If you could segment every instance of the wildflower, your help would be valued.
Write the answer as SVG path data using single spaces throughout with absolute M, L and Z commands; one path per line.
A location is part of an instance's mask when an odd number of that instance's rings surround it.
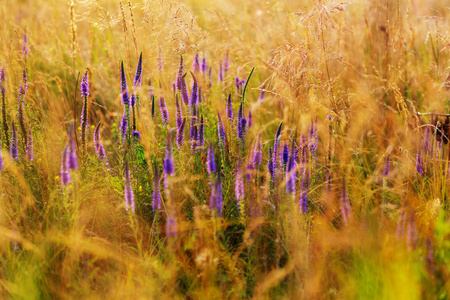
M 278 149 L 279 141 L 281 133 L 283 122 L 281 122 L 278 128 L 275 136 L 275 140 L 273 150 L 273 162 L 275 168 L 277 164 L 277 159 Z
M 174 237 L 177 236 L 177 224 L 176 217 L 171 215 L 172 214 L 168 214 L 168 216 L 166 226 L 166 236 L 170 237 Z
M 310 126 L 309 133 L 309 149 L 311 154 L 311 158 L 314 159 L 315 157 L 316 151 L 318 147 L 318 139 L 317 122 L 317 118 L 313 121 L 312 121 Z
M 160 183 L 160 172 L 156 164 L 154 164 L 154 173 L 153 188 L 152 197 L 153 203 L 152 208 L 153 206 L 153 211 L 156 212 L 156 210 L 161 209 L 161 202 Z
M 270 146 L 269 151 L 269 155 L 268 168 L 271 178 L 272 183 L 274 180 L 274 174 L 275 170 L 274 161 L 274 155 L 272 151 L 272 149 Z
M 300 198 L 300 211 L 304 214 L 308 213 L 307 212 L 307 198 L 308 194 L 309 178 L 309 170 L 306 170 L 306 167 L 303 171 L 301 183 Z
M 130 174 L 128 162 L 129 161 L 125 160 L 124 173 L 124 181 L 125 185 L 124 189 L 125 203 L 125 209 L 128 211 L 131 207 L 131 211 L 134 212 L 135 210 L 134 196 L 131 184 Z
M 183 117 L 181 107 L 179 102 L 178 95 L 176 95 L 176 120 L 177 130 L 179 131 L 183 122 Z
M 169 122 L 169 116 L 164 97 L 161 97 L 160 95 L 159 99 L 160 113 L 161 113 L 162 123 L 167 125 Z
M 74 170 L 78 169 L 77 155 L 76 153 L 75 138 L 74 133 L 73 124 L 72 124 L 69 130 L 69 140 L 68 159 L 68 168 Z
M 88 128 L 88 103 L 89 89 L 88 76 L 87 71 L 86 71 L 83 77 L 81 85 L 81 92 L 82 96 L 84 99 L 84 101 L 81 114 L 81 138 L 83 149 L 84 150 L 85 149 L 86 141 L 86 136 Z
M 89 87 L 88 76 L 88 72 L 86 71 L 82 79 L 81 86 L 81 97 L 86 98 L 90 95 Z
M 214 151 L 212 144 L 210 144 L 207 151 L 207 172 L 211 175 L 216 172 L 216 167 Z
M 130 106 L 129 105 L 129 97 L 127 85 L 126 77 L 124 69 L 123 60 L 121 63 L 121 86 L 122 104 L 126 107 Z
M 265 97 L 265 93 L 264 89 L 265 91 L 265 86 L 263 86 L 262 90 L 261 90 L 258 98 L 258 102 L 261 104 L 263 104 L 263 101 Z
M 253 122 L 251 110 L 249 108 L 248 117 L 248 128 L 251 128 L 253 126 Z
M 424 171 L 424 166 L 422 154 L 420 150 L 419 149 L 417 150 L 416 159 L 415 170 L 416 170 L 418 174 L 423 175 Z
M 200 67 L 199 56 L 197 52 L 194 57 L 193 64 L 192 68 L 194 72 L 198 72 L 200 71 Z
M 193 78 L 194 82 L 193 83 L 191 97 L 189 105 L 190 107 L 195 106 L 197 105 L 198 101 L 198 85 L 197 80 L 194 74 L 191 71 L 191 74 Z
M 237 133 L 239 138 L 243 141 L 245 136 L 247 120 L 243 117 L 243 106 L 242 102 L 241 102 L 239 111 L 237 119 L 238 124 L 237 129 Z
M 28 41 L 26 32 L 23 36 L 22 51 L 22 52 L 25 57 L 27 57 L 29 53 L 28 46 Z
M 183 119 L 181 126 L 177 130 L 177 146 L 180 147 L 183 145 L 184 130 L 186 122 L 186 119 Z
M 390 167 L 391 160 L 389 155 L 387 155 L 385 159 L 385 161 L 383 171 L 383 177 L 387 177 L 389 175 Z
M 133 86 L 135 87 L 139 87 L 141 85 L 142 73 L 142 51 L 140 54 L 138 63 L 134 79 Z
M 221 64 L 219 65 L 219 69 L 218 78 L 219 82 L 223 82 L 224 78 L 224 74 L 223 65 Z
M 204 144 L 204 124 L 203 115 L 201 115 L 200 122 L 200 124 L 198 134 L 197 142 L 199 146 L 203 146 Z
M 140 132 L 135 130 L 135 131 L 132 132 L 132 136 L 135 142 L 139 142 L 141 137 Z
M 224 147 L 225 147 L 225 141 L 226 135 L 223 122 L 221 118 L 219 113 L 217 113 L 218 115 L 218 132 L 219 142 L 219 146 Z
M 152 99 L 151 114 L 151 118 L 154 119 L 155 115 L 155 97 L 153 94 Z
M 174 166 L 172 148 L 171 140 L 172 132 L 170 132 L 167 141 L 165 156 L 163 163 L 164 171 L 164 186 L 167 190 L 168 186 L 168 176 L 174 174 Z
M 122 144 L 125 144 L 126 137 L 127 133 L 128 123 L 126 115 L 126 113 L 124 110 L 120 126 L 121 133 L 122 139 Z
M 205 57 L 203 57 L 202 62 L 201 69 L 204 77 L 208 76 L 207 75 L 208 70 L 207 61 Z
M 262 148 L 261 139 L 259 139 L 257 143 L 255 145 L 253 160 L 253 164 L 255 168 L 257 168 L 261 165 L 262 157 Z
M 232 120 L 233 119 L 233 115 L 232 104 L 231 94 L 229 94 L 227 99 L 226 112 L 228 119 Z
M 295 194 L 296 174 L 296 164 L 294 150 L 294 140 L 292 143 L 290 155 L 289 157 L 289 150 L 287 153 L 288 157 L 286 171 L 286 190 L 288 194 L 293 194 L 295 198 Z
M 12 123 L 12 130 L 10 146 L 10 152 L 11 156 L 14 160 L 18 161 L 18 156 L 17 139 L 17 135 L 16 128 L 13 120 Z
M 222 185 L 220 175 L 216 177 L 214 182 L 212 186 L 211 196 L 210 203 L 210 208 L 212 209 L 216 209 L 217 212 L 219 216 L 222 216 L 223 206 L 223 196 Z
M 196 107 L 194 106 L 192 111 L 190 127 L 190 134 L 191 146 L 191 150 L 195 150 L 196 146 L 197 130 L 197 114 Z
M 225 75 L 229 70 L 229 52 L 228 49 L 225 55 L 224 60 L 222 64 L 223 68 L 223 75 Z
M 235 189 L 235 193 L 237 204 L 237 206 L 238 210 L 243 211 L 241 207 L 243 205 L 244 197 L 244 184 L 242 172 L 241 167 L 241 163 L 238 163 L 237 168 L 236 174 Z
M 283 150 L 281 154 L 281 160 L 285 169 L 286 169 L 286 166 L 288 162 L 289 156 L 289 149 L 287 144 L 285 141 L 283 148 Z
M 70 151 L 68 146 L 67 145 L 64 149 L 62 157 L 61 168 L 60 176 L 61 182 L 61 184 L 66 186 L 70 184 L 71 180 L 71 178 L 69 170 L 69 161 Z

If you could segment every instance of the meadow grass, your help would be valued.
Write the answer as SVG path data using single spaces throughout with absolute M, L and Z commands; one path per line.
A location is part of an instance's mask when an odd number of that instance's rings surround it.
M 250 299 L 448 299 L 450 291 L 450 225 L 447 189 L 450 183 L 450 117 L 446 117 L 450 95 L 450 10 L 444 1 L 368 1 L 358 0 L 342 3 L 326 0 L 297 1 L 217 0 L 156 1 L 144 0 L 3 0 L 0 4 L 1 121 L 0 126 L 0 296 L 5 299 Z

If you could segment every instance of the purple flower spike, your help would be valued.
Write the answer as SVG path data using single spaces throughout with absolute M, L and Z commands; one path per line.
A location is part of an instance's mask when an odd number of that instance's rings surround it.
M 232 101 L 231 94 L 229 94 L 227 100 L 226 110 L 227 118 L 231 120 L 233 119 L 233 114 Z
M 88 76 L 88 72 L 86 71 L 83 77 L 81 85 L 81 94 L 84 99 L 81 115 L 81 141 L 83 146 L 83 150 L 85 149 L 87 130 L 88 132 L 88 103 L 89 89 Z
M 26 156 L 29 161 L 33 161 L 34 159 L 34 158 L 33 139 L 31 127 L 30 126 L 28 130 L 27 141 L 26 152 Z
M 193 67 L 192 67 L 194 72 L 200 72 L 200 67 L 199 56 L 197 52 L 194 57 L 193 63 Z
M 89 85 L 88 78 L 88 73 L 87 70 L 83 76 L 81 84 L 81 97 L 86 98 L 90 95 Z
M 315 120 L 311 122 L 308 139 L 309 139 L 309 148 L 311 155 L 311 156 L 314 160 L 316 152 L 316 151 L 318 147 L 318 139 L 317 122 L 317 118 L 315 118 Z
M 25 57 L 27 57 L 29 53 L 28 46 L 28 41 L 26 32 L 23 36 L 22 51 L 22 52 Z
M 223 82 L 224 78 L 224 74 L 223 65 L 221 65 L 223 64 L 219 65 L 219 71 L 218 76 L 219 82 Z
M 307 212 L 307 200 L 309 184 L 309 175 L 310 175 L 309 171 L 306 167 L 302 167 L 302 178 L 301 182 L 300 199 L 300 212 L 304 214 L 308 213 Z
M 264 93 L 265 87 L 266 86 L 263 86 L 262 91 L 260 93 L 258 98 L 258 102 L 261 104 L 263 104 L 263 101 L 265 97 L 265 91 Z
M 285 143 L 283 147 L 283 151 L 281 156 L 283 165 L 286 166 L 288 162 L 289 156 L 289 149 L 287 143 Z
M 167 125 L 169 122 L 169 114 L 166 105 L 165 98 L 160 96 L 159 98 L 160 114 L 161 112 L 162 123 Z
M 183 57 L 184 56 L 180 55 L 180 62 L 178 71 L 176 81 L 176 86 L 178 91 L 182 92 L 182 80 L 184 72 L 183 69 Z M 186 102 L 185 104 L 187 104 Z
M 223 196 L 222 185 L 220 176 L 218 176 L 215 180 L 213 185 L 212 186 L 211 196 L 210 203 L 210 208 L 212 209 L 216 209 L 217 212 L 219 216 L 222 216 L 223 204 Z
M 174 237 L 177 236 L 177 221 L 175 216 L 171 216 L 169 213 L 168 216 L 166 226 L 166 236 L 170 237 Z
M 160 209 L 161 209 L 161 202 L 160 183 L 160 172 L 158 168 L 155 163 L 154 168 L 154 172 L 153 189 L 152 198 L 153 202 L 152 206 L 153 208 L 154 213 L 155 212 Z
M 202 62 L 201 68 L 202 70 L 203 76 L 206 78 L 208 70 L 207 61 L 205 57 L 203 57 Z
M 275 168 L 277 164 L 277 160 L 278 150 L 279 140 L 281 133 L 283 123 L 281 122 L 278 128 L 275 136 L 275 140 L 273 149 L 273 153 L 274 159 L 273 157 L 274 163 L 273 161 Z
M 203 114 L 200 119 L 200 124 L 199 128 L 197 141 L 199 146 L 203 146 L 204 144 L 204 123 Z
M 257 168 L 261 165 L 262 157 L 262 148 L 261 139 L 259 139 L 257 143 L 255 145 L 253 160 L 253 164 L 255 168 Z
M 207 172 L 211 175 L 216 172 L 216 167 L 214 151 L 214 150 L 211 143 L 208 148 L 207 155 Z
M 70 173 L 68 168 L 69 162 L 70 151 L 68 146 L 67 145 L 64 149 L 62 157 L 61 168 L 60 176 L 61 184 L 67 186 L 71 182 L 71 178 Z
M 77 155 L 76 151 L 75 138 L 73 124 L 72 124 L 69 130 L 69 141 L 68 160 L 68 168 L 72 170 L 77 170 L 78 168 Z
M 23 93 L 24 95 L 27 91 L 28 86 L 27 73 L 26 69 L 24 69 L 23 72 L 23 79 L 22 77 L 23 85 Z
M 196 146 L 197 132 L 197 115 L 196 108 L 194 105 L 191 118 L 190 129 L 190 130 L 191 150 L 195 150 Z
M 237 119 L 237 135 L 243 142 L 246 130 L 247 121 L 243 116 L 243 106 L 242 102 L 241 102 Z
M 245 118 L 241 118 L 240 126 L 238 126 L 238 136 L 243 142 L 245 135 L 246 131 L 246 127 L 247 121 Z
M 198 101 L 198 85 L 197 80 L 194 74 L 191 71 L 191 74 L 193 78 L 194 82 L 193 83 L 191 96 L 190 103 L 190 107 L 195 106 L 197 105 Z
M 271 178 L 272 183 L 274 180 L 275 165 L 274 164 L 274 156 L 275 156 L 273 152 L 272 153 L 272 149 L 270 146 L 269 151 L 269 156 L 268 167 L 267 165 Z
M 225 141 L 226 135 L 223 122 L 221 117 L 220 116 L 219 112 L 218 115 L 218 128 L 219 146 L 221 147 L 225 147 Z
M 417 171 L 416 176 L 418 172 L 418 174 L 423 175 L 424 171 L 424 165 L 423 160 L 422 153 L 419 149 L 417 150 L 416 159 L 415 170 Z
M 164 186 L 167 190 L 168 186 L 168 176 L 173 175 L 174 173 L 174 163 L 173 159 L 172 140 L 172 132 L 170 132 L 167 139 L 167 143 L 164 161 L 163 160 L 164 174 Z
M 139 87 L 141 85 L 142 75 L 142 53 L 141 51 L 140 55 L 136 71 L 133 84 L 134 87 Z
M 155 97 L 153 94 L 152 99 L 151 114 L 151 118 L 154 119 L 155 115 Z
M 17 134 L 15 125 L 13 120 L 12 125 L 12 129 L 10 147 L 10 152 L 11 156 L 14 160 L 18 161 L 18 155 L 17 138 Z
M 237 204 L 236 202 L 238 210 L 242 212 L 243 210 L 241 206 L 243 205 L 245 189 L 244 191 L 244 183 L 241 165 L 242 164 L 238 163 L 237 168 L 236 176 L 235 189 L 235 193 Z
M 286 174 L 286 190 L 288 194 L 293 194 L 295 198 L 295 194 L 296 174 L 296 163 L 294 149 L 294 142 L 293 140 L 292 144 L 289 158 L 287 163 Z M 289 151 L 288 154 L 289 156 Z
M 253 125 L 253 120 L 251 111 L 249 108 L 248 119 L 248 128 L 251 128 Z
M 121 88 L 122 104 L 126 107 L 130 106 L 129 105 L 129 97 L 127 84 L 126 77 L 124 69 L 123 60 L 121 63 Z
M 186 122 L 186 119 L 183 119 L 183 121 L 179 129 L 177 129 L 177 146 L 180 147 L 184 144 L 184 130 Z
M 125 142 L 127 134 L 128 126 L 128 122 L 126 116 L 126 111 L 124 110 L 123 116 L 121 121 L 120 128 L 122 139 L 122 144 L 125 144 Z
M 385 159 L 385 162 L 383 170 L 383 177 L 387 177 L 389 175 L 390 169 L 391 160 L 389 155 L 387 155 Z
M 229 70 L 229 52 L 227 49 L 223 63 L 223 70 L 224 76 Z
M 131 211 L 134 212 L 135 211 L 135 207 L 134 196 L 131 183 L 129 167 L 128 162 L 129 161 L 125 160 L 124 173 L 124 181 L 125 185 L 124 189 L 125 203 L 125 209 L 128 211 L 131 207 Z
M 132 136 L 134 141 L 138 143 L 140 141 L 141 137 L 140 132 L 135 130 L 135 131 L 132 132 Z
M 177 130 L 179 131 L 183 122 L 183 118 L 181 106 L 179 102 L 178 95 L 176 95 L 176 118 Z

